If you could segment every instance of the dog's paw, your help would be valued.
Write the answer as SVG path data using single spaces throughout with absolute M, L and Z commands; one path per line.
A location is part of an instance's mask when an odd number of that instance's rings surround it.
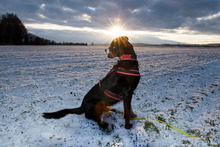
M 104 130 L 106 130 L 108 127 L 108 123 L 107 123 L 103 121 L 99 122 L 98 121 L 98 125 Z
M 108 133 L 110 133 L 113 129 L 114 131 L 115 126 L 111 124 L 109 125 L 108 123 L 104 122 L 100 122 L 98 123 L 101 129 L 102 130 Z
M 125 127 L 127 129 L 129 129 L 133 127 L 133 125 L 131 124 L 126 124 Z

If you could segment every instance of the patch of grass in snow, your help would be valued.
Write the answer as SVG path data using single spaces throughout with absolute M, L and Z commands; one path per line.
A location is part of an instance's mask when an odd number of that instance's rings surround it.
M 158 135 L 160 133 L 159 129 L 152 123 L 149 121 L 145 121 L 144 126 L 145 131 L 148 132 L 148 131 L 152 132 L 153 131 L 157 133 Z
M 191 144 L 191 142 L 187 140 L 182 140 L 182 144 Z
M 166 122 L 164 118 L 160 116 L 158 116 L 157 119 L 161 121 Z
M 99 139 L 98 142 L 98 146 L 101 147 L 110 147 L 115 146 L 113 147 L 123 146 L 122 140 L 123 140 L 119 135 L 115 135 L 114 134 L 113 139 L 111 142 L 103 143 L 101 140 L 103 139 L 102 137 L 100 141 Z
M 120 146 L 122 144 L 121 140 L 122 142 L 122 138 L 119 137 L 119 135 L 117 135 L 113 136 L 114 140 L 113 138 L 113 144 L 110 146 Z
M 193 112 L 194 108 L 195 107 L 189 104 L 186 104 L 186 108 L 190 109 L 191 112 Z
M 187 134 L 188 133 L 191 135 L 204 139 L 206 142 L 211 143 L 211 139 L 214 137 L 215 133 L 212 131 L 210 130 L 206 133 L 204 134 L 203 135 L 199 129 L 196 128 L 194 129 L 187 130 Z
M 190 129 L 186 131 L 188 134 L 193 135 L 197 137 L 201 137 L 202 136 L 200 130 L 198 129 Z
M 174 114 L 177 113 L 177 109 L 168 109 L 169 112 L 170 110 L 170 115 L 172 116 L 176 115 Z
M 107 143 L 103 145 L 103 144 L 99 139 L 98 144 L 98 146 L 101 147 L 111 147 L 110 142 L 107 142 Z

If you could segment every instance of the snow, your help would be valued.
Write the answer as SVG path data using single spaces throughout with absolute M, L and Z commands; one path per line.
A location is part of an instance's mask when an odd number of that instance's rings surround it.
M 59 110 L 65 108 L 79 107 L 84 96 L 89 90 L 93 86 L 108 73 L 117 59 L 112 60 L 107 58 L 104 52 L 105 46 L 0 46 L 0 147 L 9 147 L 13 146 L 20 147 L 51 147 L 58 146 L 62 147 L 89 146 L 118 146 L 131 147 L 136 146 L 140 147 L 177 146 L 209 146 L 198 138 L 191 138 L 163 124 L 153 120 L 132 120 L 133 128 L 129 130 L 125 130 L 123 116 L 119 113 L 113 113 L 106 121 L 114 126 L 113 130 L 109 132 L 102 131 L 94 121 L 86 119 L 83 115 L 70 115 L 58 120 L 47 120 L 41 117 L 41 112 L 49 112 Z M 134 112 L 140 117 L 150 117 L 164 120 L 168 123 L 194 136 L 197 136 L 215 145 L 219 145 L 220 135 L 219 129 L 220 121 L 220 48 L 183 48 L 151 47 L 135 47 L 140 65 L 141 80 L 133 96 L 132 103 Z M 123 109 L 123 103 L 119 103 L 112 107 L 122 111 Z M 155 128 L 147 128 L 145 125 L 146 121 L 152 124 Z

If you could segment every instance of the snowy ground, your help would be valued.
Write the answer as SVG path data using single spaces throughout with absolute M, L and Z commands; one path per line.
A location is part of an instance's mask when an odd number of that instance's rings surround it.
M 65 108 L 79 107 L 84 96 L 94 84 L 104 77 L 116 61 L 116 59 L 108 59 L 104 53 L 105 47 L 87 46 L 89 47 L 61 46 L 0 46 L 0 147 L 9 147 L 13 146 L 20 147 L 50 147 L 59 146 L 63 147 L 90 146 L 105 146 L 144 147 L 148 146 L 152 147 L 165 146 L 206 146 L 208 145 L 199 139 L 190 138 L 163 124 L 153 120 L 131 121 L 134 125 L 131 130 L 124 129 L 124 121 L 122 115 L 117 113 L 112 113 L 111 117 L 107 119 L 108 122 L 115 125 L 114 130 L 107 132 L 102 131 L 94 121 L 86 119 L 83 115 L 69 115 L 59 120 L 46 120 L 40 116 L 42 112 L 53 111 Z M 139 117 L 150 117 L 162 120 L 192 135 L 200 137 L 208 142 L 216 145 L 220 145 L 220 58 L 220 48 L 157 48 L 135 47 L 136 52 L 140 63 L 140 72 L 142 76 L 138 87 L 133 96 L 132 103 L 133 109 Z M 122 111 L 123 109 L 121 102 L 113 107 Z

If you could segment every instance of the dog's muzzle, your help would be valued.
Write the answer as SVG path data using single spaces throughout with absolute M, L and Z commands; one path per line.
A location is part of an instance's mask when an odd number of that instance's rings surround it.
M 109 53 L 109 49 L 105 49 L 106 54 L 108 55 Z

